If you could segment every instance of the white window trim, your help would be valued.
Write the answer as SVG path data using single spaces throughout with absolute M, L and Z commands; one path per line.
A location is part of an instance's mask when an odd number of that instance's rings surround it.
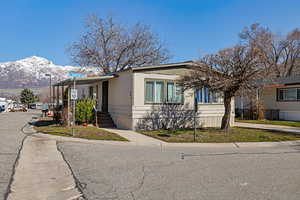
M 153 79 L 149 78 L 144 80 L 144 104 L 160 104 L 164 103 L 173 104 L 184 104 L 184 93 L 182 90 L 182 98 L 181 102 L 168 102 L 168 83 L 174 83 L 175 85 L 174 89 L 175 89 L 174 93 L 175 91 L 176 93 L 176 85 L 178 85 L 178 81 L 174 80 L 162 79 Z M 154 82 L 154 98 L 153 96 L 154 102 L 146 101 L 146 83 L 149 82 Z M 163 84 L 163 92 L 162 97 L 163 101 L 161 102 L 155 102 L 156 96 L 155 98 L 156 92 L 156 82 L 162 82 Z
M 160 104 L 164 102 L 156 102 L 156 83 L 158 82 L 162 82 L 163 84 L 163 88 L 162 99 L 165 99 L 164 88 L 165 88 L 165 82 L 162 80 L 158 79 L 156 80 L 152 79 L 149 79 L 145 80 L 144 86 L 145 90 L 144 99 L 145 104 Z M 154 86 L 153 91 L 153 101 L 147 101 L 146 98 L 146 83 L 148 82 L 152 82 L 154 83 L 153 88 Z
M 176 99 L 177 88 L 179 84 L 177 83 L 179 82 L 173 81 L 167 81 L 166 88 L 166 96 L 165 101 L 168 103 L 178 104 L 182 104 L 184 100 L 184 93 L 185 92 L 181 91 L 181 100 L 180 102 L 176 102 L 175 100 L 175 102 L 171 101 L 169 101 L 168 96 L 169 98 L 168 91 L 168 85 L 169 83 L 173 83 L 174 85 L 173 89 L 173 93 Z M 182 88 L 181 89 L 182 91 Z
M 198 99 L 198 105 L 223 105 L 224 104 L 223 99 L 222 97 L 218 97 L 219 101 L 220 102 L 206 102 L 208 103 L 204 102 L 205 98 L 203 94 L 202 96 L 202 100 L 201 98 L 202 103 L 201 101 L 200 103 Z M 201 88 L 201 89 L 203 93 L 204 88 Z
M 298 93 L 300 89 L 300 87 L 293 87 L 289 88 L 278 88 L 277 93 L 277 101 L 282 102 L 291 102 L 300 101 L 300 99 L 298 99 Z M 289 90 L 295 90 L 296 92 L 296 98 L 294 99 L 287 99 L 286 96 L 286 92 L 284 92 Z M 281 90 L 283 93 L 283 99 L 280 99 L 280 94 Z

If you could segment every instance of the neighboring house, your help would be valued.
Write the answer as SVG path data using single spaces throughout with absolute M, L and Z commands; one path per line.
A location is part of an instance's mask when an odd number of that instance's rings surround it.
M 279 113 L 278 119 L 283 120 L 300 121 L 300 76 L 296 77 L 280 78 L 271 83 L 266 85 L 263 89 L 261 93 L 260 98 L 263 103 L 266 110 L 277 110 Z
M 171 115 L 177 117 L 179 121 L 184 118 L 189 124 L 193 123 L 193 119 L 185 115 L 190 115 L 194 109 L 195 94 L 196 94 L 198 103 L 198 113 L 197 118 L 199 122 L 198 126 L 217 127 L 221 126 L 221 120 L 224 113 L 224 106 L 222 102 L 222 95 L 211 91 L 209 89 L 203 88 L 195 92 L 191 90 L 183 91 L 178 82 L 181 76 L 190 71 L 190 67 L 196 64 L 188 60 L 188 62 L 156 65 L 152 66 L 144 66 L 131 68 L 117 73 L 96 77 L 90 77 L 76 80 L 79 99 L 90 97 L 97 99 L 97 108 L 102 113 L 109 113 L 114 123 L 118 128 L 129 129 L 137 129 L 144 125 L 158 121 L 165 116 L 170 117 Z M 173 113 L 165 115 L 161 112 L 167 109 L 159 109 L 162 104 L 171 108 Z M 72 86 L 72 80 L 65 80 L 53 86 Z M 234 112 L 233 110 L 231 124 L 234 124 Z M 232 108 L 234 108 L 234 101 L 232 101 Z

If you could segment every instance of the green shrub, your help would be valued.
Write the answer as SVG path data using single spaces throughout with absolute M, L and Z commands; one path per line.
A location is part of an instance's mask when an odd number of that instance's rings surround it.
M 82 100 L 77 102 L 76 105 L 76 121 L 81 124 L 82 123 L 92 123 L 94 120 L 94 107 L 96 103 L 97 102 L 93 99 L 85 99 L 87 100 Z

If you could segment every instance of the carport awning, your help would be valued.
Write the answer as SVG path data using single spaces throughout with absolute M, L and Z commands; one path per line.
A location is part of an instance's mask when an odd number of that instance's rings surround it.
M 75 79 L 76 85 L 83 85 L 95 83 L 101 81 L 103 81 L 111 79 L 116 77 L 116 75 L 106 75 L 104 76 L 99 76 L 83 78 L 77 78 Z M 65 86 L 72 85 L 74 81 L 73 79 L 67 79 L 65 80 L 55 84 L 52 85 L 54 86 Z

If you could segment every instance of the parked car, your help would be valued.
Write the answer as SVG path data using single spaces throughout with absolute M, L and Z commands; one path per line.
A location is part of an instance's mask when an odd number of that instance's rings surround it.
M 36 107 L 35 109 L 42 110 L 43 103 L 41 102 L 37 102 L 35 103 Z
M 13 108 L 10 109 L 9 112 L 27 112 L 27 108 L 25 106 L 18 104 L 14 104 Z
M 36 109 L 36 105 L 37 104 L 33 103 L 29 105 L 29 108 L 32 109 Z
M 0 105 L 0 112 L 4 112 L 5 110 L 5 105 Z

